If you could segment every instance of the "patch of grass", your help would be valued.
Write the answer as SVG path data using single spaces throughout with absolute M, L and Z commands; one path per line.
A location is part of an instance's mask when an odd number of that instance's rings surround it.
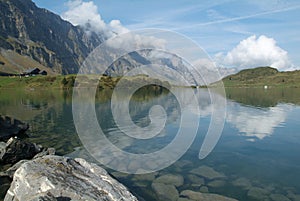
M 108 89 L 113 89 L 121 79 L 120 77 L 113 77 L 93 75 L 57 75 L 55 76 L 43 76 L 21 77 L 21 78 L 17 76 L 13 77 L 0 77 L 0 88 L 12 88 L 35 89 L 49 89 L 53 88 L 64 89 L 72 89 L 76 83 L 75 81 L 77 77 L 80 81 L 78 87 L 84 87 L 89 88 L 92 86 L 98 85 L 97 86 L 99 90 Z M 156 87 L 152 86 L 152 88 L 160 88 L 161 85 L 168 86 L 168 82 L 164 82 L 157 79 L 154 79 L 143 76 L 135 76 L 133 77 L 123 77 L 121 87 L 124 88 L 128 88 L 137 86 L 152 85 L 156 85 Z
M 271 87 L 300 87 L 300 71 L 280 72 L 277 69 L 269 67 L 258 67 L 260 68 L 249 69 L 243 70 L 238 73 L 237 74 L 228 76 L 222 79 L 223 82 L 225 87 L 262 87 L 266 86 Z
M 0 87 L 10 86 L 11 85 L 17 83 L 15 82 L 19 82 L 15 79 L 17 78 L 11 77 L 0 77 Z
M 14 76 L 8 77 L 4 76 L 0 76 L 0 88 L 47 88 L 60 88 L 62 87 L 59 82 L 63 77 L 59 75 L 60 76 L 40 76 L 24 77 Z

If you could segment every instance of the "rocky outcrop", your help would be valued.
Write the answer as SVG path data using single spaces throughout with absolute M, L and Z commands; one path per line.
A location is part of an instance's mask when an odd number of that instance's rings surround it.
M 23 69 L 21 68 L 27 68 L 28 62 L 19 63 L 16 58 L 21 56 L 25 58 L 30 58 L 30 63 L 34 61 L 50 72 L 62 74 L 76 74 L 84 60 L 92 51 L 109 37 L 105 30 L 99 32 L 87 31 L 84 27 L 74 26 L 71 23 L 64 20 L 59 16 L 45 9 L 38 8 L 31 0 L 0 0 L 0 49 L 1 65 L 4 65 L 4 70 L 8 69 L 8 62 L 11 68 L 15 69 L 3 73 L 20 73 Z M 141 50 L 128 53 L 115 61 L 103 74 L 111 76 L 122 76 L 134 68 L 151 64 L 157 64 L 166 68 L 166 72 L 158 69 L 153 71 L 164 77 L 166 81 L 174 81 L 170 84 L 178 84 L 178 80 L 174 78 L 178 71 L 188 79 L 192 85 L 196 84 L 200 77 L 195 77 L 196 71 L 192 72 L 186 65 L 180 57 L 163 53 L 163 52 L 151 50 Z M 108 51 L 96 56 L 103 57 L 113 53 Z M 18 66 L 17 70 L 14 66 Z
M 73 26 L 72 24 L 62 19 L 57 15 L 45 9 L 38 8 L 31 0 L 0 0 L 0 47 L 6 50 L 11 50 L 21 55 L 28 56 L 34 60 L 58 73 L 77 73 L 79 67 L 87 55 L 105 39 L 103 35 L 90 32 L 88 35 L 82 28 Z
M 13 181 L 5 197 L 4 201 L 31 200 L 108 200 L 106 201 L 121 200 L 128 201 L 133 200 L 133 201 L 138 199 L 130 193 L 124 186 L 110 176 L 108 174 L 104 169 L 94 164 L 86 162 L 84 159 L 74 159 L 57 156 L 44 156 L 24 163 L 14 174 Z
M 0 141 L 7 141 L 9 138 L 22 135 L 23 134 L 28 130 L 29 126 L 29 125 L 20 121 L 7 116 L 1 116 L 0 114 Z
M 0 164 L 14 164 L 21 160 L 26 159 L 32 159 L 34 156 L 42 151 L 42 147 L 40 147 L 33 143 L 23 141 L 19 139 L 15 138 L 12 138 L 8 140 L 8 142 L 4 145 L 3 141 L 2 143 L 1 141 L 0 150 Z
M 137 200 L 124 186 L 109 176 L 105 170 L 94 164 L 89 163 L 82 159 L 72 159 L 58 156 L 54 156 L 56 150 L 52 148 L 44 148 L 35 144 L 13 137 L 6 142 L 0 142 L 0 164 L 4 165 L 8 164 L 6 170 L 0 173 L 0 195 L 2 199 L 5 194 L 5 200 L 81 200 Z
M 11 138 L 7 143 L 1 142 L 0 143 L 0 164 L 1 166 L 5 165 L 6 166 L 5 171 L 1 172 L 0 173 L 0 201 L 3 197 L 4 199 L 5 194 L 10 186 L 11 182 L 12 182 L 13 176 L 16 170 L 20 168 L 22 164 L 28 161 L 27 159 L 30 159 L 40 157 L 47 155 L 54 155 L 55 153 L 55 149 L 53 148 L 47 148 L 47 149 L 28 142 L 24 142 L 19 139 L 15 138 Z
M 44 148 L 33 143 L 28 142 L 20 139 L 16 136 L 29 137 L 25 133 L 28 128 L 29 128 L 28 124 L 22 122 L 13 118 L 5 116 L 0 116 L 0 167 L 2 172 L 0 172 L 0 200 L 3 199 L 12 181 L 13 176 L 16 170 L 24 163 L 33 158 L 42 156 L 47 155 L 55 154 L 55 149 L 51 148 Z

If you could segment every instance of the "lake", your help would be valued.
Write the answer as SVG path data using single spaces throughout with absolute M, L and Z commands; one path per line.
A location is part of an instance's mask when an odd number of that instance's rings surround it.
M 129 114 L 135 126 L 145 127 L 150 124 L 149 110 L 155 105 L 160 105 L 164 108 L 166 117 L 165 127 L 159 131 L 158 135 L 150 139 L 135 139 L 126 135 L 122 131 L 133 129 L 132 127 L 119 129 L 114 119 L 111 108 L 111 90 L 102 90 L 97 92 L 94 106 L 99 124 L 108 140 L 122 150 L 137 154 L 146 154 L 158 151 L 162 149 L 172 142 L 181 126 L 181 115 L 185 115 L 188 121 L 196 121 L 199 126 L 193 142 L 186 152 L 173 164 L 161 170 L 146 174 L 137 175 L 121 173 L 110 168 L 106 168 L 111 174 L 124 184 L 133 192 L 146 200 L 176 200 L 178 196 L 187 197 L 191 195 L 191 191 L 217 194 L 241 200 L 300 200 L 300 89 L 296 88 L 281 89 L 239 88 L 228 89 L 225 97 L 216 92 L 217 101 L 226 102 L 226 108 L 214 108 L 224 112 L 224 126 L 219 140 L 214 148 L 205 159 L 199 159 L 199 152 L 209 128 L 213 109 L 208 89 L 197 89 L 179 88 L 174 90 L 182 96 L 183 103 L 181 106 L 172 93 L 166 89 L 162 90 L 151 90 L 141 88 L 131 98 L 129 104 Z M 94 161 L 83 146 L 74 124 L 72 112 L 72 92 L 56 90 L 43 91 L 27 90 L 29 91 L 2 90 L 0 92 L 0 114 L 8 115 L 29 123 L 28 140 L 42 145 L 46 147 L 54 147 L 59 155 L 67 155 L 73 157 L 81 157 Z M 199 104 L 199 111 L 192 107 L 188 107 L 190 100 L 189 93 L 195 93 Z M 188 124 L 184 124 L 187 128 L 181 140 L 192 139 Z M 134 165 L 131 161 L 123 161 L 121 165 L 128 167 Z M 122 96 L 115 102 L 122 105 Z M 88 104 L 88 99 L 80 104 Z M 153 161 L 144 161 L 149 164 Z M 111 160 L 110 164 L 114 164 Z

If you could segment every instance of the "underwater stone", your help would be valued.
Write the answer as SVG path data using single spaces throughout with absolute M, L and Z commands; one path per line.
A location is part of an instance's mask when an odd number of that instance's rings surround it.
M 152 188 L 157 195 L 159 199 L 159 200 L 164 201 L 177 201 L 178 197 L 179 199 L 179 194 L 177 190 L 174 185 L 170 185 L 161 183 L 157 183 L 156 182 L 152 183 Z
M 192 200 L 203 201 L 210 201 L 214 200 L 219 201 L 238 201 L 235 199 L 231 198 L 216 194 L 205 193 L 197 192 L 189 190 L 185 190 L 180 193 L 181 198 L 182 197 L 185 197 Z
M 205 184 L 205 183 L 204 179 L 199 177 L 195 175 L 190 174 L 190 175 L 187 176 L 187 177 L 192 185 L 193 186 L 201 186 Z
M 256 187 L 252 187 L 248 192 L 247 195 L 252 198 L 259 200 L 264 200 L 268 198 L 268 196 L 269 192 L 267 190 L 260 188 Z
M 225 181 L 221 180 L 215 180 L 210 182 L 207 184 L 210 188 L 211 187 L 216 188 L 221 187 L 225 185 Z
M 177 175 L 167 174 L 165 175 L 163 175 L 154 180 L 153 182 L 159 183 L 170 184 L 175 186 L 178 187 L 183 185 L 184 181 L 183 177 L 181 175 Z
M 211 180 L 221 178 L 225 178 L 225 175 L 216 171 L 212 168 L 207 166 L 201 166 L 199 167 L 194 169 L 190 171 L 190 173 L 198 175 Z
M 285 196 L 281 194 L 271 194 L 270 197 L 272 200 L 273 201 L 292 201 L 290 199 Z
M 245 189 L 250 189 L 252 185 L 250 181 L 248 179 L 244 178 L 239 178 L 235 180 L 231 183 L 235 186 L 241 187 Z

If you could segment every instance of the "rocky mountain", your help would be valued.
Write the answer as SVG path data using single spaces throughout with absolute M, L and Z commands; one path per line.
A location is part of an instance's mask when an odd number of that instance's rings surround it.
M 192 85 L 196 85 L 198 84 L 197 80 L 196 73 L 192 73 L 191 69 L 188 64 L 184 63 L 184 61 L 179 57 L 175 55 L 151 49 L 147 49 L 143 50 L 135 51 L 121 57 L 108 68 L 105 72 L 106 75 L 113 76 L 120 76 L 124 75 L 134 68 L 141 67 L 139 74 L 149 74 L 153 77 L 156 77 L 169 82 L 174 85 L 180 84 L 177 73 L 181 74 L 184 78 L 186 80 Z M 158 65 L 161 68 L 157 68 Z
M 31 0 L 0 0 L 0 47 L 1 51 L 0 58 L 0 71 L 4 71 L 13 73 L 17 73 L 23 70 L 37 66 L 44 67 L 50 71 L 61 74 L 77 73 L 79 67 L 88 54 L 106 38 L 102 35 L 91 32 L 88 35 L 80 26 L 74 26 L 70 23 L 62 19 L 57 15 L 45 9 L 38 8 Z M 26 66 L 28 65 L 37 65 L 35 66 Z
M 7 73 L 11 74 L 24 72 L 27 69 L 38 67 L 42 70 L 46 70 L 50 74 L 76 74 L 87 55 L 105 40 L 107 39 L 107 35 L 103 33 L 88 32 L 82 27 L 78 26 L 74 26 L 69 22 L 64 20 L 59 16 L 45 9 L 38 8 L 31 0 L 0 0 L 0 74 Z M 110 76 L 122 76 L 133 68 L 153 64 L 163 67 L 164 71 L 153 68 L 155 74 L 159 74 L 168 81 L 179 84 L 175 73 L 179 72 L 192 85 L 204 84 L 198 82 L 204 77 L 213 77 L 216 73 L 209 68 L 205 68 L 195 71 L 179 57 L 174 55 L 150 50 L 145 50 L 130 53 L 118 59 L 111 65 L 105 73 Z M 218 78 L 212 78 L 211 82 L 219 80 Z M 227 72 L 221 73 L 227 75 L 232 74 Z M 104 54 L 111 54 L 109 51 Z M 104 58 L 108 55 L 101 55 Z

